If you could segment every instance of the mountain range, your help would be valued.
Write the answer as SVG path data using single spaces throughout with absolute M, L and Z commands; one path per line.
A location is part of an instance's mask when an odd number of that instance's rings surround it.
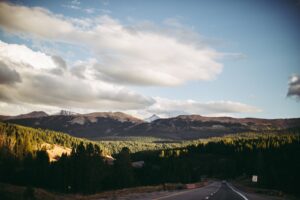
M 147 120 L 142 120 L 127 114 L 120 112 L 98 112 L 86 114 L 80 114 L 62 111 L 54 115 L 49 115 L 42 111 L 35 111 L 30 113 L 16 116 L 0 116 L 1 121 L 13 123 L 36 128 L 41 128 L 64 132 L 73 136 L 96 140 L 105 138 L 124 137 L 132 136 L 137 137 L 145 136 L 150 137 L 155 137 L 169 139 L 194 139 L 211 137 L 244 132 L 259 131 L 278 131 L 296 129 L 300 129 L 300 118 L 280 119 L 237 118 L 227 117 L 207 117 L 199 115 L 180 115 L 176 117 L 168 118 L 160 118 L 154 115 Z

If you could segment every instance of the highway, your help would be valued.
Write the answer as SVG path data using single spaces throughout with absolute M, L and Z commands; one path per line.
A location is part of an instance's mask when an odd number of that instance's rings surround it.
M 229 184 L 225 182 L 215 182 L 207 186 L 200 188 L 191 190 L 187 190 L 173 194 L 167 196 L 156 198 L 153 199 L 155 200 L 207 200 L 205 199 L 214 200 L 248 200 L 248 198 L 243 194 L 235 189 Z

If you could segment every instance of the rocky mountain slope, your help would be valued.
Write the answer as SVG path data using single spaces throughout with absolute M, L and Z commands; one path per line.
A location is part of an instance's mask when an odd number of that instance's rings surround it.
M 217 136 L 221 136 L 225 134 L 238 133 L 250 131 L 277 131 L 291 129 L 300 129 L 300 118 L 290 119 L 267 119 L 245 118 L 217 117 L 206 117 L 198 115 L 182 115 L 172 118 L 162 119 L 158 119 L 150 123 L 144 123 L 136 125 L 130 133 L 125 133 L 131 135 L 136 135 L 136 136 L 140 135 L 156 137 L 162 137 L 176 139 L 191 139 L 212 137 Z
M 143 122 L 142 120 L 138 119 L 126 114 L 119 112 L 95 112 L 97 113 L 81 114 L 73 114 L 71 115 L 59 114 L 36 117 L 34 116 L 25 118 L 23 117 L 7 117 L 1 120 L 13 123 L 36 128 L 42 128 L 65 132 L 73 136 L 86 138 L 91 139 L 102 137 L 111 137 L 121 135 L 125 131 L 135 125 Z
M 48 115 L 43 112 L 32 112 L 32 113 L 11 117 L 3 117 L 1 121 L 5 121 L 31 127 L 49 129 L 68 133 L 73 136 L 97 140 L 98 139 L 110 137 L 111 138 L 115 137 L 132 136 L 141 137 L 139 136 L 156 137 L 170 139 L 191 139 L 204 138 L 216 136 L 221 136 L 225 134 L 238 133 L 250 131 L 277 131 L 289 129 L 300 129 L 300 118 L 288 119 L 268 119 L 246 118 L 216 117 L 206 117 L 198 115 L 181 115 L 173 118 L 157 119 L 151 122 L 147 122 L 126 114 L 119 112 L 99 112 L 87 114 L 57 115 Z
M 11 120 L 20 119 L 33 118 L 37 118 L 46 117 L 49 115 L 43 111 L 35 111 L 25 114 L 18 115 L 14 116 L 8 116 L 0 115 L 0 120 Z

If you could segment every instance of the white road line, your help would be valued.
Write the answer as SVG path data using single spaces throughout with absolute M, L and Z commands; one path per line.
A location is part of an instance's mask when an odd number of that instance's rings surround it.
M 168 198 L 174 196 L 175 196 L 186 193 L 194 191 L 200 189 L 205 188 L 211 185 L 212 184 L 214 183 L 212 183 L 206 186 L 190 190 L 179 192 L 165 196 L 159 197 L 151 200 L 158 200 Z M 217 191 L 221 188 L 219 187 Z
M 191 190 L 179 192 L 165 196 L 164 196 L 157 198 L 156 198 L 152 200 L 157 200 L 167 198 L 174 196 L 175 196 L 186 193 L 190 192 L 194 190 L 196 189 L 194 189 L 192 190 Z
M 238 191 L 236 190 L 227 183 L 226 183 L 229 188 L 239 195 L 245 200 L 248 200 L 248 198 Z
M 222 185 L 221 183 L 219 187 L 215 192 L 214 190 L 213 194 L 217 193 L 220 189 Z
M 212 196 L 219 191 L 222 185 L 220 184 L 219 188 L 217 190 L 210 194 Z M 203 199 L 209 199 L 209 196 L 207 196 Z

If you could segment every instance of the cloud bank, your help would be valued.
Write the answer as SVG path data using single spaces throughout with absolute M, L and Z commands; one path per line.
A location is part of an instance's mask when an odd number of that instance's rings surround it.
M 134 109 L 143 112 L 174 115 L 187 113 L 194 114 L 229 113 L 254 112 L 258 112 L 258 108 L 235 102 L 223 101 L 203 103 L 191 100 L 182 101 L 165 99 L 157 97 L 155 98 L 143 96 L 120 85 L 115 85 L 105 81 L 101 81 L 94 76 L 95 72 L 94 66 L 95 60 L 85 61 L 87 62 L 79 61 L 72 67 L 68 67 L 63 59 L 58 56 L 50 56 L 40 52 L 32 50 L 24 45 L 10 44 L 0 41 L 0 62 L 1 66 L 0 71 L 1 82 L 0 83 L 0 100 L 7 103 L 18 104 L 35 104 L 59 107 L 68 107 L 76 109 L 99 110 L 103 109 L 108 110 L 130 110 Z M 60 73 L 56 73 L 58 70 L 64 70 Z
M 143 96 L 121 86 L 106 83 L 93 78 L 93 76 L 89 76 L 87 70 L 85 78 L 81 78 L 72 74 L 72 73 L 67 67 L 63 59 L 56 56 L 50 56 L 40 52 L 33 51 L 24 45 L 8 44 L 0 41 L 0 62 L 1 66 L 0 75 L 1 79 L 0 92 L 0 100 L 4 99 L 8 102 L 13 103 L 18 103 L 41 104 L 65 107 L 66 106 L 77 108 L 100 108 L 104 107 L 107 109 L 136 109 L 143 108 L 153 102 L 151 98 Z M 52 73 L 59 69 L 64 69 L 64 73 Z M 15 83 L 12 87 L 11 83 Z
M 28 7 L 0 2 L 0 26 L 5 32 L 19 36 L 48 41 L 83 46 L 92 51 L 95 57 L 91 59 L 77 61 L 70 65 L 59 55 L 49 55 L 39 51 L 34 51 L 25 45 L 11 44 L 0 41 L 0 107 L 3 113 L 16 114 L 40 109 L 52 112 L 56 109 L 63 108 L 71 109 L 78 112 L 103 111 L 114 111 L 119 110 L 131 112 L 137 114 L 142 113 L 146 115 L 155 113 L 166 116 L 173 116 L 179 114 L 225 115 L 239 113 L 259 112 L 259 108 L 237 102 L 225 101 L 202 102 L 191 100 L 174 100 L 163 98 L 146 96 L 129 89 L 128 85 L 141 86 L 175 86 L 184 84 L 190 81 L 206 81 L 215 79 L 221 72 L 223 66 L 218 60 L 223 54 L 209 47 L 196 32 L 189 30 L 174 20 L 168 20 L 164 23 L 169 27 L 160 27 L 150 23 L 141 23 L 133 25 L 125 25 L 117 20 L 105 15 L 90 19 L 69 18 L 64 16 L 55 14 L 46 9 L 38 7 Z
M 300 75 L 296 74 L 295 74 L 291 76 L 289 82 L 289 86 L 287 96 L 290 97 L 296 97 L 299 101 L 300 99 Z
M 21 79 L 19 73 L 16 72 L 16 70 L 12 69 L 5 64 L 4 62 L 0 61 L 0 84 L 5 84 L 9 85 L 14 84 L 18 82 L 21 82 Z
M 0 5 L 0 23 L 3 29 L 14 34 L 28 35 L 32 37 L 37 37 L 42 39 L 69 43 L 87 46 L 93 50 L 97 56 L 98 63 L 94 65 L 99 78 L 115 83 L 139 85 L 174 86 L 182 84 L 192 80 L 214 80 L 222 70 L 222 64 L 217 61 L 221 54 L 204 43 L 197 39 L 197 33 L 190 31 L 188 35 L 181 27 L 177 27 L 172 31 L 167 31 L 162 28 L 146 25 L 126 26 L 117 20 L 105 15 L 92 19 L 86 19 L 66 18 L 60 15 L 56 15 L 45 9 L 37 7 L 32 8 L 10 4 L 2 2 Z M 191 41 L 191 34 L 194 41 Z M 40 28 L 46 26 L 49 28 Z
M 159 97 L 155 97 L 155 103 L 147 108 L 146 111 L 150 113 L 155 113 L 167 117 L 180 115 L 185 114 L 197 114 L 209 116 L 225 116 L 232 115 L 240 113 L 253 113 L 260 112 L 261 110 L 253 106 L 237 102 L 227 101 L 219 101 L 201 102 L 193 100 L 173 100 Z

